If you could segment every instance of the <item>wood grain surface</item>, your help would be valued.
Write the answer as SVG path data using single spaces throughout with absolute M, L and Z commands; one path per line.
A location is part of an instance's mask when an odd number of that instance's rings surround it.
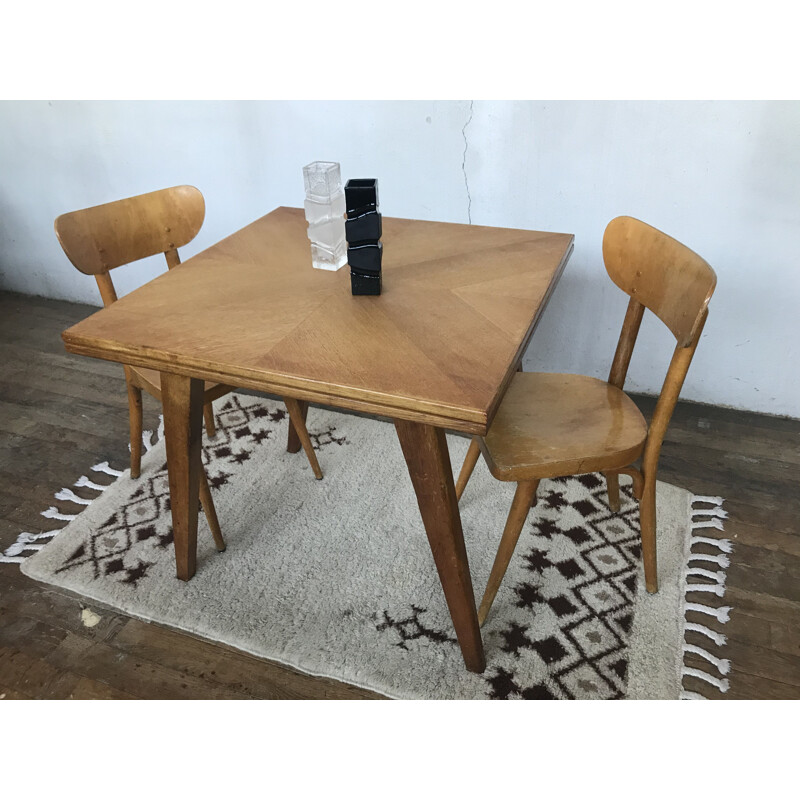
M 475 433 L 484 433 L 571 251 L 574 237 L 564 234 L 384 218 L 384 292 L 378 297 L 352 297 L 347 269 L 331 272 L 312 269 L 303 210 L 279 208 L 64 332 L 64 343 L 71 352 L 287 396 Z

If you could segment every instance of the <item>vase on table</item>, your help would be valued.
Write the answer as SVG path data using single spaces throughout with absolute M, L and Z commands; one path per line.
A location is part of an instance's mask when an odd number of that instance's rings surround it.
M 347 258 L 351 272 L 351 290 L 353 295 L 380 295 L 382 287 L 382 257 L 383 247 L 380 241 L 382 233 L 382 222 L 379 210 L 377 179 L 350 179 L 345 186 L 345 195 L 347 219 L 345 225 L 347 244 Z
M 307 234 L 311 244 L 312 267 L 319 269 L 337 270 L 347 262 L 347 245 L 345 237 L 345 196 L 342 189 L 339 164 L 335 162 L 316 161 L 303 167 L 305 191 L 305 214 L 308 225 Z

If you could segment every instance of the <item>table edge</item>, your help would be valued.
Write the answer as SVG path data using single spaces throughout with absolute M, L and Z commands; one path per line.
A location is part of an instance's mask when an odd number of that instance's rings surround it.
M 488 430 L 487 414 L 479 410 L 430 402 L 414 398 L 404 398 L 352 387 L 332 385 L 273 372 L 264 373 L 253 370 L 243 370 L 234 374 L 216 368 L 206 362 L 184 359 L 178 365 L 168 357 L 140 349 L 121 348 L 112 341 L 96 339 L 88 340 L 70 333 L 69 329 L 61 333 L 67 352 L 122 364 L 141 367 L 221 383 L 237 388 L 249 389 L 311 402 L 326 406 L 353 410 L 417 422 L 478 435 L 485 435 Z M 398 400 L 406 400 L 402 405 Z

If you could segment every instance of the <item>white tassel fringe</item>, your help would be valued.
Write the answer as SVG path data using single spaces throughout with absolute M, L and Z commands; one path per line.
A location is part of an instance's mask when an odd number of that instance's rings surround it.
M 38 539 L 51 538 L 57 534 L 58 530 L 36 534 L 28 532 L 21 532 L 16 541 L 7 548 L 0 556 L 0 562 L 9 563 L 20 563 L 26 559 L 28 555 L 23 555 L 26 551 L 30 551 L 34 552 L 42 549 L 45 544 L 37 544 Z
M 91 504 L 92 500 L 83 498 L 74 493 L 70 488 L 62 488 L 59 492 L 55 493 L 54 497 L 59 500 L 66 501 L 70 501 L 82 505 L 87 506 Z
M 42 549 L 47 543 L 39 541 L 54 538 L 62 529 L 56 529 L 39 533 L 21 532 L 15 541 L 0 554 L 0 563 L 22 563 L 35 552 Z M 72 502 L 84 506 L 90 505 L 93 501 L 79 496 L 69 488 L 63 488 L 54 495 L 57 500 Z M 45 518 L 67 522 L 74 520 L 78 515 L 61 513 L 58 508 L 52 506 L 40 514 Z M 89 489 L 99 492 L 104 491 L 109 486 L 92 482 L 87 476 L 83 475 L 74 483 L 76 487 Z M 112 469 L 106 461 L 93 466 L 92 470 L 110 475 L 117 479 L 125 472 Z
M 708 544 L 716 547 L 726 553 L 732 553 L 732 541 L 725 539 L 716 539 L 708 537 L 698 536 L 692 536 L 690 539 L 690 546 L 701 543 Z M 720 522 L 719 528 L 723 529 Z
M 100 492 L 105 491 L 108 487 L 107 485 L 99 484 L 92 481 L 86 476 L 82 476 L 75 482 L 74 486 L 81 488 L 83 487 L 92 489 Z
M 721 598 L 725 595 L 726 587 L 721 584 L 688 583 L 687 583 L 685 592 L 702 592 L 715 594 L 716 596 Z
M 63 514 L 55 507 L 52 506 L 45 511 L 39 513 L 46 518 L 68 521 L 74 520 L 77 516 L 77 514 Z
M 692 576 L 705 577 L 718 583 L 724 586 L 726 579 L 725 571 L 718 571 L 714 572 L 698 567 L 691 567 L 686 569 L 685 573 L 687 576 L 692 575 Z
M 680 693 L 679 699 L 684 700 L 706 700 L 707 698 L 703 697 L 701 694 L 694 692 L 683 690 Z
M 113 469 L 109 466 L 108 461 L 102 462 L 91 467 L 92 471 L 100 472 L 111 475 L 115 477 L 121 477 L 124 473 L 124 471 L 120 471 Z
M 692 495 L 692 499 L 691 502 L 693 507 L 697 503 L 708 503 L 718 507 L 721 506 L 724 501 L 724 498 L 717 496 L 704 496 Z
M 706 521 L 692 522 L 691 527 L 692 530 L 707 528 L 712 528 L 720 530 L 724 530 L 724 528 L 721 519 L 716 517 Z
M 54 538 L 62 529 L 53 530 L 39 533 L 21 532 L 16 541 L 0 554 L 0 563 L 20 563 L 35 552 L 42 549 L 46 543 L 39 543 L 40 539 Z M 143 431 L 142 440 L 145 451 L 149 452 L 163 437 L 164 424 L 163 415 L 159 415 L 159 425 L 157 431 Z M 72 502 L 84 506 L 89 506 L 93 500 L 81 497 L 68 488 L 63 488 L 54 495 L 57 500 Z M 100 492 L 105 491 L 110 484 L 98 484 L 85 475 L 81 475 L 73 485 L 78 488 L 85 488 Z M 40 514 L 45 518 L 70 522 L 76 518 L 78 514 L 65 514 L 60 512 L 58 508 L 52 506 Z M 112 476 L 116 480 L 127 472 L 114 469 L 105 461 L 91 466 L 92 471 Z
M 723 498 L 711 496 L 692 496 L 690 519 L 691 532 L 683 572 L 683 596 L 684 634 L 683 653 L 698 656 L 713 666 L 720 675 L 726 676 L 731 670 L 730 660 L 718 656 L 704 648 L 686 641 L 686 633 L 691 631 L 704 636 L 717 646 L 724 646 L 728 640 L 725 635 L 706 626 L 685 619 L 686 613 L 691 612 L 712 617 L 721 625 L 729 621 L 731 606 L 718 607 L 687 601 L 687 596 L 694 592 L 723 597 L 725 593 L 726 571 L 730 564 L 729 554 L 733 548 L 730 540 L 700 535 L 693 532 L 705 529 L 724 530 L 723 520 L 727 518 L 727 512 L 722 508 Z M 683 677 L 690 676 L 701 680 L 715 687 L 722 693 L 729 691 L 729 680 L 694 667 L 689 667 L 684 664 L 681 673 Z M 705 699 L 701 693 L 683 689 L 680 694 L 681 699 Z M 719 553 L 713 555 L 703 552 L 691 552 L 696 545 L 705 545 L 715 548 Z M 717 570 L 701 567 L 695 562 L 703 562 L 719 566 Z M 690 582 L 689 577 L 705 579 L 712 582 Z
M 718 555 L 700 554 L 695 554 L 691 553 L 688 560 L 691 561 L 708 561 L 716 564 L 726 570 L 730 565 L 730 559 L 723 553 Z
M 716 618 L 720 623 L 724 623 L 728 622 L 731 609 L 729 606 L 719 608 L 715 608 L 695 603 L 687 603 L 685 605 L 685 611 L 694 611 L 716 617 Z
M 693 517 L 696 516 L 705 516 L 716 517 L 724 519 L 728 517 L 727 511 L 720 508 L 713 508 L 711 509 L 693 509 L 691 513 Z
M 729 682 L 727 678 L 723 679 L 718 678 L 703 671 L 698 669 L 688 667 L 684 667 L 681 674 L 695 677 L 707 682 L 717 687 L 723 693 L 728 691 L 730 687 Z
M 719 671 L 722 675 L 726 675 L 730 670 L 730 661 L 727 659 L 723 659 L 716 657 L 703 648 L 690 644 L 683 644 L 683 652 L 690 652 L 700 656 L 716 666 Z
M 684 627 L 686 631 L 690 630 L 703 635 L 713 640 L 717 645 L 722 646 L 727 643 L 727 637 L 724 635 L 698 623 L 686 622 Z

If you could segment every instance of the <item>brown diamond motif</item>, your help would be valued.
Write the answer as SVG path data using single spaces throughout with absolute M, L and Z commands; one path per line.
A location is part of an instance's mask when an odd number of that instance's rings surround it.
M 561 660 L 569 653 L 554 636 L 548 638 L 533 643 L 533 647 L 545 663 L 549 665 Z

